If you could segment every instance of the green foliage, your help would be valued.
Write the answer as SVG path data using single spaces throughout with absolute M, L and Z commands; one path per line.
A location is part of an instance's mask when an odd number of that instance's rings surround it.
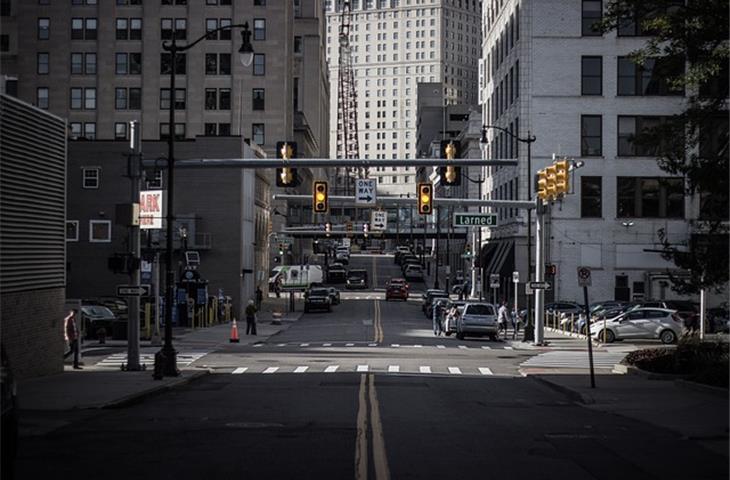
M 685 71 L 668 80 L 671 86 L 682 88 L 686 91 L 684 110 L 656 127 L 639 133 L 632 139 L 636 144 L 656 146 L 657 163 L 667 173 L 685 177 L 687 194 L 701 193 L 701 222 L 697 229 L 705 237 L 689 246 L 672 244 L 663 230 L 659 232 L 666 258 L 673 261 L 677 267 L 690 273 L 690 279 L 672 276 L 674 288 L 681 293 L 695 293 L 704 288 L 721 288 L 728 283 L 728 230 L 727 226 L 730 183 L 730 156 L 728 152 L 728 65 L 730 58 L 728 0 L 610 0 L 599 28 L 604 32 L 618 31 L 633 23 L 646 41 L 643 47 L 630 54 L 635 63 L 644 64 L 648 58 L 667 57 L 686 59 Z

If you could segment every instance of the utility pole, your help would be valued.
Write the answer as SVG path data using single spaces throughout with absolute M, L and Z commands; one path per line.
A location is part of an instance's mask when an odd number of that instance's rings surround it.
M 440 242 L 440 206 L 436 206 L 436 226 L 435 263 L 435 275 L 434 288 L 439 290 L 440 286 L 439 277 L 440 250 L 439 246 Z
M 539 199 L 536 209 L 536 226 L 535 233 L 536 253 L 535 276 L 537 282 L 544 282 L 544 266 L 545 244 L 545 207 Z M 544 289 L 534 289 L 535 302 L 534 303 L 534 343 L 541 346 L 544 342 Z
M 128 345 L 126 370 L 135 371 L 141 370 L 140 361 L 140 337 L 139 325 L 140 295 L 128 296 L 128 312 L 127 341 Z M 128 174 L 130 178 L 131 187 L 130 192 L 132 205 L 139 205 L 140 200 L 141 166 L 141 127 L 139 121 L 130 121 L 130 146 L 131 152 L 128 158 Z M 134 259 L 130 273 L 130 285 L 138 287 L 141 283 L 140 269 L 138 261 L 141 257 L 139 211 L 132 208 L 133 213 L 137 218 L 130 222 L 129 231 L 129 248 Z

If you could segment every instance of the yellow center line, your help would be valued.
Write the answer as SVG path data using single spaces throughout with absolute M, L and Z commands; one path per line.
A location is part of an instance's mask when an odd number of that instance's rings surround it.
M 369 374 L 369 394 L 371 414 L 373 460 L 375 471 L 375 478 L 378 480 L 389 480 L 390 478 L 382 424 L 380 414 L 380 409 L 374 382 L 374 375 Z
M 366 375 L 362 374 L 361 377 L 359 392 L 359 402 L 357 418 L 357 433 L 355 451 L 355 480 L 367 480 L 368 474 L 368 410 L 366 392 L 367 388 Z
M 369 447 L 372 446 L 372 452 L 375 480 L 390 480 L 390 476 L 379 404 L 373 374 L 362 374 L 360 382 L 357 421 L 357 432 L 355 454 L 355 480 L 367 480 L 369 472 Z

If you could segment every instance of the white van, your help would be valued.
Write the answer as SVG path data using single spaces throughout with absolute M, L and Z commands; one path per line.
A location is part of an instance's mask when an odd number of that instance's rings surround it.
M 283 289 L 307 289 L 313 284 L 322 284 L 324 279 L 322 266 L 318 265 L 293 265 L 289 266 L 276 267 L 281 269 L 277 274 L 281 276 Z

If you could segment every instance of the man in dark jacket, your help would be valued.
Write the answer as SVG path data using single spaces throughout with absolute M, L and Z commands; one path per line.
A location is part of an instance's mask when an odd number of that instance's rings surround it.
M 245 310 L 246 322 L 246 334 L 256 335 L 256 317 L 257 309 L 254 304 L 254 300 L 249 300 L 248 305 Z
M 71 310 L 65 320 L 66 335 L 69 343 L 69 351 L 64 354 L 64 359 L 73 353 L 73 369 L 83 369 L 79 364 L 79 333 L 75 318 L 75 311 Z

